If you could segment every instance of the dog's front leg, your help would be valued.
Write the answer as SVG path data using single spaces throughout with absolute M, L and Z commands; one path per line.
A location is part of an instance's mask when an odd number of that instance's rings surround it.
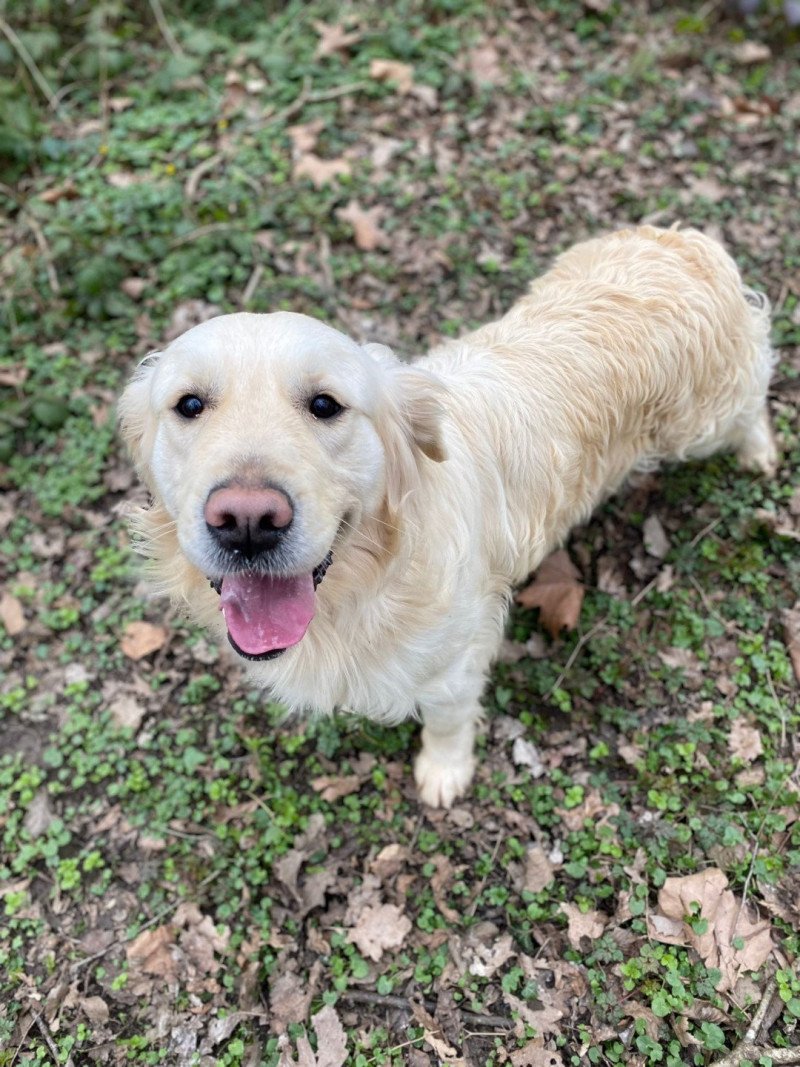
M 423 724 L 421 750 L 415 762 L 414 774 L 421 801 L 431 806 L 448 808 L 466 791 L 473 777 L 475 767 L 474 744 L 477 725 L 482 713 L 479 701 L 480 688 L 477 694 L 468 699 L 449 702 L 425 702 L 419 705 Z

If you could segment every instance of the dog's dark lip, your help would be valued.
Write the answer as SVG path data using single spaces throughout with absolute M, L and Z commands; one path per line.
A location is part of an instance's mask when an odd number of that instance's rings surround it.
M 312 576 L 315 590 L 320 585 L 325 575 L 333 560 L 333 551 L 331 550 L 312 572 Z M 208 578 L 209 584 L 214 591 L 221 596 L 223 578 Z M 285 650 L 276 650 L 274 653 L 263 656 L 248 656 L 248 654 L 242 652 L 237 648 L 236 650 L 248 658 L 255 659 L 268 658 L 272 654 L 276 655 Z
M 263 653 L 257 654 L 248 653 L 241 649 L 228 632 L 228 640 L 231 646 L 238 655 L 247 660 L 256 662 L 274 659 L 283 654 L 286 650 L 285 648 L 273 649 Z

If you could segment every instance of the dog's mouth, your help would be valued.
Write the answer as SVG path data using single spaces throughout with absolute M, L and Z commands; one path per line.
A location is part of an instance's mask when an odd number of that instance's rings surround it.
M 312 572 L 289 577 L 243 572 L 228 574 L 220 580 L 210 579 L 211 586 L 220 594 L 220 606 L 226 625 L 230 644 L 239 655 L 251 661 L 260 661 L 275 658 L 302 640 L 310 624 L 316 610 L 316 590 L 332 561 L 331 552 Z

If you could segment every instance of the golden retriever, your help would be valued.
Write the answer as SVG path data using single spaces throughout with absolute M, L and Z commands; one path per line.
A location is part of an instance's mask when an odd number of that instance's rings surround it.
M 642 226 L 578 244 L 560 257 L 503 318 L 406 365 L 382 345 L 360 344 L 310 317 L 289 313 L 224 315 L 203 323 L 144 360 L 120 400 L 121 427 L 153 499 L 137 523 L 156 584 L 247 661 L 252 679 L 294 711 L 348 709 L 386 723 L 418 715 L 424 727 L 414 773 L 423 802 L 447 807 L 467 789 L 474 771 L 473 745 L 486 675 L 501 640 L 510 592 L 633 470 L 730 448 L 749 467 L 770 474 L 777 460 L 765 399 L 772 366 L 767 301 L 744 288 L 736 266 L 719 244 L 698 232 Z

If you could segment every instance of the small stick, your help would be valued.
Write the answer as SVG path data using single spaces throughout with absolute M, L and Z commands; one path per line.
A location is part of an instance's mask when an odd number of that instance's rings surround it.
M 572 651 L 563 669 L 555 681 L 544 695 L 543 699 L 548 699 L 555 690 L 559 688 L 562 684 L 581 651 L 592 637 L 605 626 L 606 621 L 606 617 L 604 617 L 579 639 Z
M 27 68 L 33 80 L 46 99 L 51 109 L 62 115 L 63 111 L 57 97 L 26 47 L 9 23 L 0 14 L 0 29 Z
M 347 991 L 339 995 L 340 999 L 356 1003 L 369 1004 L 402 1010 L 411 1010 L 411 1005 L 408 998 L 394 995 L 383 995 L 366 991 Z M 473 1012 L 466 1009 L 458 1009 L 472 1024 L 507 1029 L 513 1029 L 515 1022 L 507 1017 Z M 434 1012 L 436 1007 L 434 1002 L 425 999 L 423 1003 L 427 1011 Z
M 174 35 L 168 23 L 160 0 L 149 0 L 151 8 L 155 17 L 159 30 L 168 46 L 176 57 L 182 57 L 184 52 Z
M 53 1062 L 57 1065 L 62 1063 L 59 1052 L 53 1041 L 49 1030 L 40 1013 L 34 1017 L 34 1022 L 42 1035 L 53 1059 Z M 74 1067 L 74 1062 L 71 1056 L 68 1056 L 65 1062 L 65 1067 Z

